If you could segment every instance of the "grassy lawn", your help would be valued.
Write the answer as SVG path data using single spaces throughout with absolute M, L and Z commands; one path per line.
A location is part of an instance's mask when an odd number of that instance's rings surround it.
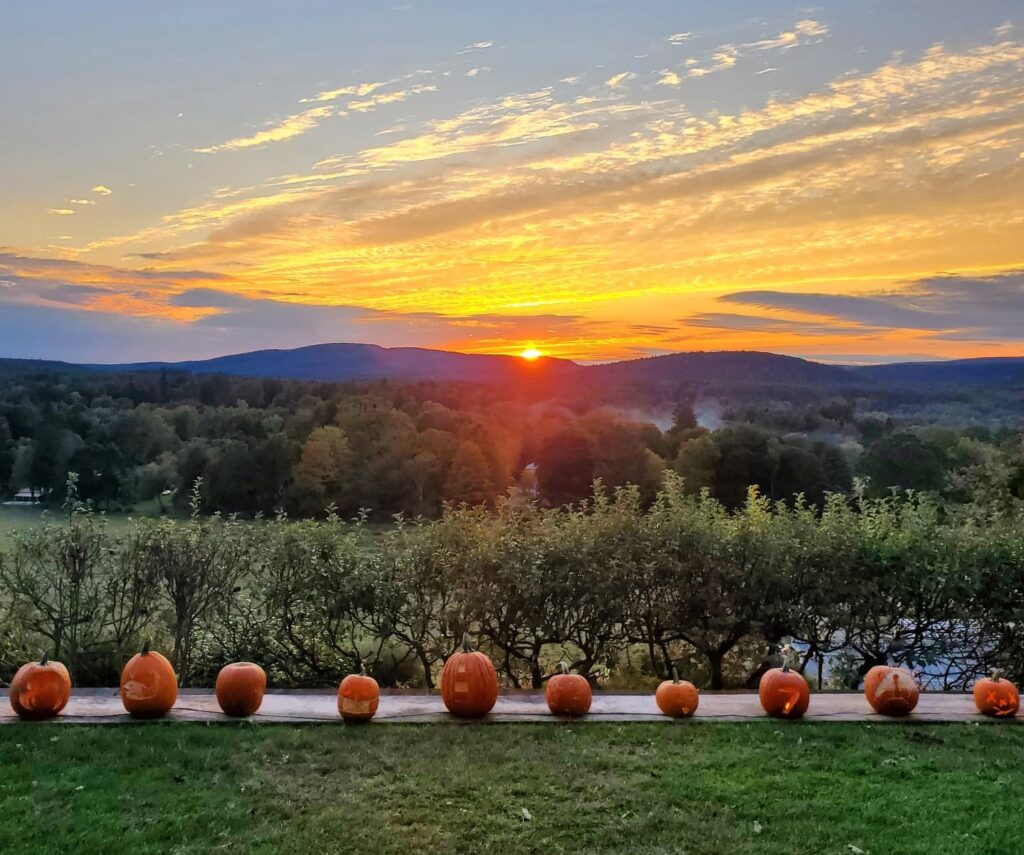
M 1024 845 L 1019 813 L 1024 782 L 1024 728 L 1013 726 L 871 726 L 860 724 L 755 724 L 622 725 L 402 726 L 156 725 L 116 727 L 11 725 L 0 728 L 0 852 L 153 853 L 259 852 L 278 853 L 665 853 L 886 853 L 1020 853 Z

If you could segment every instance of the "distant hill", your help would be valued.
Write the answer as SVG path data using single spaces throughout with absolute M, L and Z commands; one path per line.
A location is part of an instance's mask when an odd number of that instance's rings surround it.
M 1024 384 L 1024 357 L 1006 357 L 1002 358 L 980 358 L 933 362 L 921 362 L 852 367 L 847 370 L 860 377 L 887 384 L 902 385 L 997 386 Z
M 333 381 L 346 381 L 376 379 L 414 380 L 457 380 L 482 383 L 509 382 L 532 376 L 557 374 L 579 368 L 574 362 L 544 357 L 532 362 L 510 356 L 469 354 L 420 348 L 385 348 L 377 345 L 340 343 L 316 345 L 288 350 L 263 350 L 203 360 L 168 363 L 161 362 L 86 366 L 94 370 L 135 372 L 165 369 L 183 370 L 198 374 L 223 374 L 236 376 Z
M 754 351 L 719 351 L 680 353 L 593 366 L 586 370 L 607 382 L 624 383 L 684 384 L 692 386 L 712 385 L 726 387 L 761 385 L 798 385 L 802 386 L 847 385 L 860 381 L 843 367 L 824 364 L 793 357 Z
M 196 361 L 82 365 L 46 360 L 0 359 L 0 376 L 30 373 L 72 374 L 85 371 L 120 372 L 146 372 L 166 369 L 193 373 L 345 382 L 377 379 L 461 381 L 491 384 L 524 384 L 553 391 L 560 387 L 580 391 L 616 388 L 651 389 L 738 389 L 774 387 L 909 389 L 916 387 L 987 387 L 1024 385 L 1024 358 L 991 358 L 865 366 L 831 365 L 783 355 L 752 351 L 690 352 L 594 365 L 581 365 L 568 360 L 543 357 L 533 363 L 514 356 L 470 354 L 420 348 L 388 348 L 367 344 L 338 343 L 317 345 L 288 350 L 263 350 Z

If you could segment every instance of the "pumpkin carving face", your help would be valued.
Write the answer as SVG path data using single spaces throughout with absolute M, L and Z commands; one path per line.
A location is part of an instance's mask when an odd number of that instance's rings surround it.
M 11 706 L 20 718 L 32 720 L 40 720 L 57 715 L 68 702 L 71 692 L 70 676 L 65 666 L 59 662 L 50 662 L 44 654 L 40 662 L 32 662 L 21 666 L 11 681 L 9 692 Z
M 865 677 L 865 695 L 872 708 L 880 714 L 893 717 L 905 717 L 916 707 L 919 698 L 920 690 L 916 680 L 912 673 L 906 669 L 887 665 L 878 665 L 870 669 Z
M 378 708 L 380 696 L 380 691 L 377 681 L 364 673 L 347 675 L 340 683 L 338 694 L 338 708 L 340 716 L 347 722 L 360 722 L 369 721 L 375 714 Z
M 693 715 L 696 711 L 699 703 L 699 693 L 695 685 L 691 682 L 679 679 L 674 664 L 671 668 L 671 679 L 663 681 L 657 688 L 655 696 L 656 703 L 660 711 L 665 715 L 676 718 L 688 717 Z
M 772 717 L 787 719 L 797 719 L 802 717 L 808 708 L 810 699 L 809 687 L 806 680 L 800 673 L 790 670 L 787 664 L 780 668 L 775 668 L 766 672 L 760 680 L 758 694 L 762 707 Z
M 172 665 L 162 654 L 149 650 L 148 641 L 142 651 L 131 658 L 122 671 L 120 683 L 120 692 L 123 704 L 128 712 L 133 716 L 143 718 L 153 718 L 162 716 L 174 706 L 177 696 L 177 681 Z
M 984 678 L 976 682 L 973 691 L 973 696 L 979 712 L 986 715 L 998 717 L 1011 717 L 1016 715 L 1020 704 L 1018 690 L 1013 683 L 995 674 L 992 678 Z
M 441 689 L 442 699 L 447 709 L 457 717 L 481 717 L 490 712 L 496 702 L 498 694 L 498 685 L 496 672 L 489 658 L 484 654 L 473 650 L 467 633 L 463 640 L 463 649 L 450 657 L 445 664 L 441 676 Z
M 242 717 L 251 715 L 257 711 L 262 703 L 266 687 L 267 679 L 264 669 L 255 663 L 246 662 L 230 663 L 223 667 L 218 674 L 215 686 L 215 691 L 218 702 L 224 713 L 231 716 Z
M 592 703 L 592 692 L 589 682 L 582 675 L 570 673 L 567 664 L 560 663 L 561 673 L 550 677 L 546 686 L 546 701 L 551 712 L 556 715 L 577 717 L 586 715 L 589 711 Z

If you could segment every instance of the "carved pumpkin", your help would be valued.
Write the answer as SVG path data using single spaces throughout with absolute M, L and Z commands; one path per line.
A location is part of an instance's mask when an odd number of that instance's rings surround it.
M 62 663 L 48 660 L 45 653 L 40 661 L 28 663 L 20 667 L 11 681 L 9 695 L 11 705 L 18 716 L 25 719 L 38 720 L 55 716 L 65 707 L 71 695 L 71 684 L 69 672 Z
M 341 716 L 346 722 L 360 722 L 369 721 L 375 714 L 378 708 L 380 696 L 379 686 L 375 679 L 367 675 L 364 668 L 361 673 L 348 675 L 341 681 L 338 692 L 338 709 Z
M 496 672 L 490 660 L 485 654 L 473 650 L 467 633 L 464 637 L 462 651 L 454 653 L 444 665 L 441 677 L 441 689 L 442 699 L 447 709 L 455 715 L 462 717 L 480 717 L 485 715 L 493 708 L 498 696 L 498 685 Z
M 999 717 L 1013 717 L 1019 709 L 1019 694 L 1015 684 L 994 673 L 991 678 L 984 678 L 976 682 L 973 691 L 974 700 L 978 709 L 982 714 Z
M 661 682 L 656 691 L 655 698 L 657 706 L 662 713 L 668 716 L 678 718 L 691 716 L 696 712 L 699 702 L 699 692 L 695 685 L 691 682 L 679 679 L 675 666 L 673 664 L 670 668 L 671 679 Z
M 798 672 L 791 670 L 787 663 L 781 668 L 774 668 L 766 672 L 760 680 L 758 694 L 762 707 L 772 717 L 788 719 L 797 719 L 803 716 L 809 705 L 810 698 L 809 687 L 805 678 Z
M 911 672 L 906 669 L 887 665 L 878 665 L 870 669 L 865 677 L 865 695 L 872 708 L 880 714 L 893 717 L 908 716 L 917 704 L 920 692 L 916 679 Z
M 131 658 L 122 671 L 120 682 L 120 694 L 126 710 L 133 716 L 143 718 L 153 718 L 162 716 L 171 709 L 177 699 L 177 681 L 173 667 L 167 658 L 158 652 L 149 650 L 148 641 L 140 652 Z
M 262 703 L 266 687 L 267 679 L 264 669 L 255 663 L 245 662 L 227 664 L 219 672 L 216 680 L 215 691 L 218 702 L 224 713 L 230 716 L 241 717 L 249 716 L 257 711 Z
M 546 687 L 546 701 L 551 712 L 556 715 L 567 716 L 584 716 L 589 712 L 592 702 L 592 693 L 590 685 L 586 678 L 581 675 L 570 673 L 568 666 L 563 661 L 560 665 L 561 672 L 549 678 Z

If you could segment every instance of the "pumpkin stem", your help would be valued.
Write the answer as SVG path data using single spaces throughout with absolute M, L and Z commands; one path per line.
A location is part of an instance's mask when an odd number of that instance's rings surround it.
M 39 663 L 42 667 L 48 664 L 48 654 L 45 652 L 43 652 Z
M 462 645 L 463 652 L 468 653 L 473 651 L 473 648 L 469 632 L 464 632 L 463 638 Z
M 146 639 L 142 647 L 141 651 L 141 655 L 147 655 L 150 651 L 150 639 Z
M 560 661 L 559 664 L 560 673 L 564 675 L 565 674 L 569 674 L 570 670 L 567 663 L 564 661 Z
M 789 673 L 790 669 L 788 658 L 786 658 L 783 663 L 782 670 L 785 673 Z
M 991 673 L 991 679 L 995 682 L 999 682 L 1003 675 L 1003 671 L 1000 669 L 994 669 Z
M 677 667 L 674 662 L 669 664 L 670 677 L 673 683 L 678 684 L 680 681 Z

